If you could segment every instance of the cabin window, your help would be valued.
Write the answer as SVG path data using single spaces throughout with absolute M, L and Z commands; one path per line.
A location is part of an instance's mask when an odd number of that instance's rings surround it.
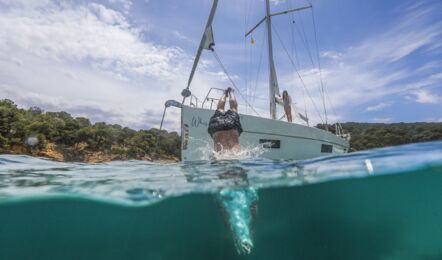
M 261 139 L 260 138 L 259 143 L 263 145 L 263 148 L 267 148 L 278 149 L 280 148 L 280 140 Z
M 321 153 L 332 153 L 333 150 L 333 146 L 332 145 L 322 144 L 321 149 Z

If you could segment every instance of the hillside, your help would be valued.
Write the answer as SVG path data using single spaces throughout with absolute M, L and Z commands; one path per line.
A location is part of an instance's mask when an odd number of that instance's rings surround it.
M 82 117 L 73 117 L 67 112 L 45 112 L 37 107 L 26 109 L 18 108 L 13 101 L 5 99 L 0 101 L 0 153 L 17 154 L 24 154 L 47 157 L 58 161 L 103 162 L 115 160 L 152 160 L 152 156 L 158 129 L 142 130 L 135 130 L 115 124 L 107 124 L 103 122 L 91 123 L 89 119 Z M 373 123 L 360 123 L 350 122 L 341 124 L 344 130 L 351 133 L 350 151 L 356 151 L 374 148 L 429 141 L 442 140 L 442 123 L 395 123 L 391 124 Z M 171 161 L 178 161 L 180 157 L 180 136 L 175 132 L 160 131 L 161 142 L 156 154 L 156 159 Z M 330 124 L 329 129 L 334 130 L 335 126 Z M 324 128 L 324 125 L 316 125 L 320 128 Z
M 363 123 L 350 122 L 341 124 L 345 131 L 351 133 L 351 139 L 350 143 L 351 151 L 357 151 L 375 148 L 398 145 L 412 143 L 431 141 L 442 140 L 442 123 L 428 123 L 424 122 L 412 123 L 393 123 L 389 124 L 379 123 Z M 332 125 L 328 128 L 334 131 L 336 125 Z M 317 127 L 324 129 L 324 125 L 317 125 Z
M 107 124 L 103 122 L 92 124 L 89 119 L 81 117 L 73 117 L 67 112 L 45 112 L 36 106 L 26 110 L 19 108 L 12 100 L 0 100 L 0 153 L 25 154 L 47 157 L 60 161 L 101 162 L 116 160 L 128 160 L 133 159 L 150 160 L 155 145 L 156 135 L 159 129 L 142 130 L 138 131 L 115 124 Z M 180 136 L 175 132 L 161 131 L 161 142 L 156 154 L 158 159 L 177 161 L 180 156 Z

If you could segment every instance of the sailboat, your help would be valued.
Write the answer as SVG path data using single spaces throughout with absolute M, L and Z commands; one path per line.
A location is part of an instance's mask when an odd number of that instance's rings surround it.
M 339 129 L 334 133 L 308 125 L 308 118 L 296 112 L 295 116 L 307 123 L 294 123 L 283 121 L 277 117 L 277 98 L 280 93 L 273 56 L 272 29 L 272 17 L 305 10 L 312 7 L 311 5 L 275 13 L 271 13 L 269 0 L 265 0 L 266 15 L 252 29 L 246 33 L 246 37 L 265 22 L 266 26 L 269 73 L 269 118 L 239 113 L 244 132 L 240 136 L 240 147 L 263 147 L 260 157 L 271 159 L 286 160 L 303 160 L 333 154 L 346 153 L 349 148 L 349 135 L 344 133 Z M 228 74 L 214 48 L 215 44 L 213 34 L 212 24 L 218 5 L 218 0 L 214 0 L 209 15 L 196 55 L 186 87 L 181 93 L 183 97 L 182 101 L 170 100 L 166 102 L 160 129 L 161 130 L 167 108 L 173 106 L 181 109 L 181 161 L 195 161 L 207 158 L 207 147 L 213 147 L 213 142 L 207 130 L 210 117 L 215 113 L 217 99 L 213 97 L 214 93 L 219 94 L 220 89 L 211 88 L 203 99 L 199 99 L 191 93 L 190 88 L 194 74 L 203 51 L 211 51 L 228 77 Z

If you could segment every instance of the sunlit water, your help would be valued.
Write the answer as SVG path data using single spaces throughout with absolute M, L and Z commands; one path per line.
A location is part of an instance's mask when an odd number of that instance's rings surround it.
M 433 142 L 380 149 L 303 161 L 274 161 L 256 158 L 260 151 L 251 149 L 242 153 L 239 159 L 170 164 L 158 164 L 142 161 L 112 162 L 103 164 L 61 163 L 26 156 L 0 155 L 0 259 L 316 259 L 442 259 L 442 142 Z

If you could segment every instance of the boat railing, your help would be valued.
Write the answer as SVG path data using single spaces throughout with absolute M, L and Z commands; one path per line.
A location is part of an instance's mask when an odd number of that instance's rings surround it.
M 207 94 L 203 102 L 202 103 L 201 108 L 204 108 L 204 104 L 205 106 L 206 102 L 210 102 L 210 109 L 212 109 L 213 105 L 213 104 L 215 101 L 219 101 L 219 98 L 213 97 L 209 95 L 213 92 L 211 91 L 218 91 L 222 93 L 226 90 L 219 88 L 210 88 L 210 89 Z
M 196 107 L 197 108 L 199 103 L 199 99 L 194 95 L 192 94 L 190 97 L 190 104 L 188 104 L 192 107 Z
M 343 133 L 341 134 L 337 134 L 337 136 L 347 141 L 348 142 L 350 142 L 351 138 L 351 134 L 349 133 Z
M 351 138 L 351 134 L 349 132 L 345 131 L 344 130 L 340 124 L 336 123 L 335 126 L 335 132 L 336 136 L 337 136 L 349 142 L 350 142 Z
M 217 103 L 220 99 L 219 97 L 225 90 L 226 89 L 217 88 L 213 87 L 211 88 L 210 88 L 201 104 L 200 108 L 205 108 L 209 105 L 206 104 L 210 104 L 210 105 L 209 109 L 213 110 L 213 107 L 214 103 L 216 107 Z M 197 107 L 197 109 L 200 102 L 199 102 L 198 98 L 193 95 L 191 95 L 190 102 L 190 106 Z M 309 125 L 309 120 L 307 116 L 300 113 L 297 113 L 297 117 L 307 125 Z M 280 117 L 278 121 L 283 121 L 286 116 L 285 117 L 285 114 Z M 214 92 L 219 93 L 219 96 L 214 96 Z
M 212 110 L 214 105 L 216 106 L 218 101 L 221 99 L 219 97 L 225 90 L 226 89 L 216 88 L 210 88 L 203 101 L 202 99 L 202 101 L 196 96 L 192 94 L 190 95 L 189 104 L 190 107 L 201 108 L 207 108 L 209 103 L 210 105 L 210 109 Z M 216 92 L 220 92 L 219 96 L 215 97 L 213 92 Z

